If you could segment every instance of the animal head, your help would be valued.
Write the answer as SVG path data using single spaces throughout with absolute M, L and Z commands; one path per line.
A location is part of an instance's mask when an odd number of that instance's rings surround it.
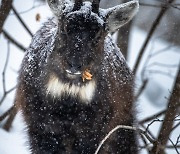
M 136 13 L 138 9 L 138 1 L 133 1 L 116 6 L 105 10 L 99 8 L 100 0 L 93 0 L 93 2 L 84 2 L 81 0 L 75 0 L 75 2 L 71 2 L 70 0 L 47 0 L 49 6 L 56 17 L 58 24 L 58 31 L 55 46 L 55 52 L 53 52 L 51 57 L 53 61 L 53 65 L 55 65 L 51 67 L 57 72 L 65 74 L 65 78 L 73 82 L 78 81 L 76 82 L 82 81 L 82 75 L 85 70 L 89 70 L 93 75 L 97 72 L 103 57 L 104 47 L 104 41 L 107 34 L 115 31 L 132 19 L 132 18 Z

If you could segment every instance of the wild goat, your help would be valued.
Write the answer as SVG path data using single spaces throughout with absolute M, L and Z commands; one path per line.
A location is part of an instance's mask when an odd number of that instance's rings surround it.
M 133 1 L 104 10 L 99 8 L 100 0 L 95 0 L 92 2 L 84 2 L 81 0 L 75 0 L 74 3 L 68 0 L 48 0 L 48 3 L 55 17 L 46 22 L 39 31 L 35 34 L 23 60 L 19 78 L 19 82 L 16 97 L 16 101 L 22 112 L 27 125 L 31 150 L 33 154 L 93 154 L 101 141 L 112 129 L 118 125 L 125 125 L 132 126 L 135 118 L 133 110 L 133 76 L 122 55 L 119 49 L 112 39 L 109 33 L 115 31 L 130 20 L 136 13 L 138 9 L 138 1 Z M 120 129 L 109 138 L 100 149 L 99 153 L 104 154 L 137 154 L 136 134 L 130 130 Z

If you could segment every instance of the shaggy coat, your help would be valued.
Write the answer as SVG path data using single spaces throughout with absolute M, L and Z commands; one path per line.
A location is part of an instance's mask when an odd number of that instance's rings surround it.
M 63 18 L 59 19 L 54 18 L 45 23 L 39 31 L 34 36 L 31 44 L 27 51 L 22 63 L 16 97 L 16 101 L 18 106 L 22 111 L 28 130 L 29 139 L 31 150 L 33 154 L 94 154 L 100 142 L 112 129 L 118 125 L 123 125 L 132 126 L 134 121 L 133 100 L 133 76 L 122 55 L 119 49 L 113 41 L 110 35 L 104 33 L 100 33 L 100 37 L 94 42 L 90 42 L 99 35 L 99 25 L 93 20 L 94 16 L 86 21 L 87 25 L 79 25 L 72 28 L 73 21 L 68 20 L 70 27 L 66 29 L 66 35 L 62 30 L 62 22 Z M 131 130 L 119 129 L 107 140 L 101 148 L 99 153 L 104 154 L 137 154 L 137 148 L 135 136 L 135 132 Z M 93 76 L 91 80 L 82 81 L 82 70 L 86 68 L 87 66 Z M 84 23 L 84 17 L 76 15 L 76 20 Z M 73 72 L 72 68 L 80 70 Z M 77 33 L 77 28 L 82 27 Z M 94 24 L 97 26 L 92 28 Z M 81 40 L 77 43 L 77 39 Z M 90 48 L 88 43 L 91 43 Z

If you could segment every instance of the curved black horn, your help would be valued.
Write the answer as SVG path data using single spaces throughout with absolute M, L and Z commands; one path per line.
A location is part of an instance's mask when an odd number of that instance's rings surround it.
M 75 0 L 75 2 L 73 10 L 79 10 L 82 5 L 83 1 L 84 0 Z
M 99 8 L 100 0 L 93 0 L 92 6 L 92 10 L 94 13 L 98 13 L 99 12 Z

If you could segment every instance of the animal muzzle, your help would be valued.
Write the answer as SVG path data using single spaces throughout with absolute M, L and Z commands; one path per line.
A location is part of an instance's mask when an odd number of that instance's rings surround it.
M 75 60 L 67 60 L 66 72 L 71 75 L 81 75 L 82 73 L 82 68 L 83 64 L 79 61 Z

